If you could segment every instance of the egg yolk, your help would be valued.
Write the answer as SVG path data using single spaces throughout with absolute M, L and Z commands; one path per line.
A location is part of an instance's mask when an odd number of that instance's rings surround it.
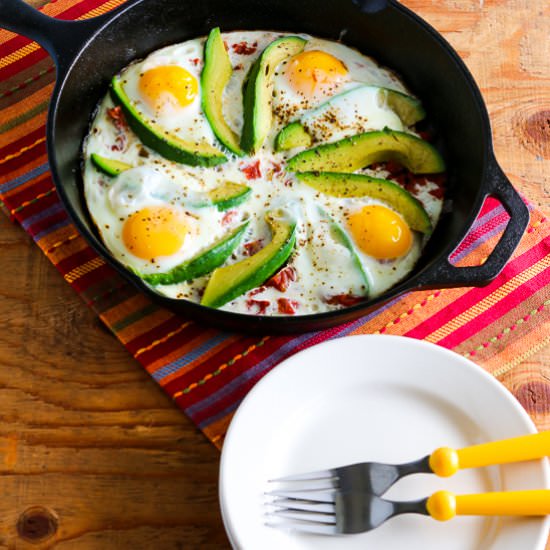
M 178 106 L 185 107 L 193 102 L 198 93 L 198 83 L 196 78 L 185 69 L 179 66 L 174 65 L 170 66 L 161 66 L 150 69 L 146 71 L 140 76 L 139 85 L 140 92 L 147 101 L 152 109 L 160 110 L 167 101 L 174 103 Z
M 355 242 L 363 252 L 377 259 L 391 259 L 400 257 L 407 253 L 412 244 L 412 232 L 402 217 L 392 210 L 384 206 L 378 205 L 369 205 L 350 215 L 348 223 Z
M 341 81 L 348 71 L 344 63 L 332 55 L 322 51 L 316 50 L 308 50 L 296 55 L 290 59 L 287 65 L 285 73 L 293 89 L 297 92 L 308 97 L 320 92 L 322 93 L 337 88 Z
M 123 226 L 122 239 L 127 249 L 134 255 L 145 260 L 151 260 L 159 256 L 168 256 L 177 252 L 183 245 L 188 229 L 182 216 L 178 211 L 166 206 L 146 207 L 134 213 L 128 217 Z

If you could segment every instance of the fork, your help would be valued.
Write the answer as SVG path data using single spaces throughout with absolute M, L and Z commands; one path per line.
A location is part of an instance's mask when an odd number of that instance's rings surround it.
M 441 477 L 450 477 L 460 469 L 473 468 L 538 459 L 550 455 L 550 431 L 546 431 L 467 447 L 457 450 L 446 447 L 437 448 L 432 454 L 415 461 L 398 465 L 373 462 L 358 463 L 340 467 L 288 476 L 271 480 L 269 482 L 294 486 L 283 493 L 279 490 L 268 494 L 292 497 L 292 491 L 339 489 L 342 492 L 356 490 L 364 494 L 381 496 L 402 477 L 418 473 L 434 473 Z
M 490 493 L 484 495 L 456 496 L 446 492 L 435 493 L 430 498 L 407 502 L 395 502 L 380 498 L 399 479 L 415 473 L 433 473 L 442 477 L 451 476 L 460 469 L 472 468 L 532 460 L 550 455 L 550 431 L 466 447 L 458 450 L 447 447 L 437 448 L 432 454 L 415 461 L 397 465 L 374 462 L 360 463 L 269 480 L 271 484 L 275 483 L 279 488 L 268 491 L 270 525 L 278 525 L 311 532 L 331 534 L 360 532 L 373 529 L 392 517 L 405 513 L 427 514 L 437 519 L 449 519 L 455 514 L 543 514 L 550 513 L 550 491 L 529 491 Z M 295 521 L 291 524 L 286 521 L 281 523 L 282 519 Z
M 268 504 L 273 508 L 268 514 L 268 525 L 305 533 L 324 535 L 355 534 L 372 530 L 391 518 L 404 513 L 413 513 L 427 515 L 439 521 L 446 521 L 458 515 L 507 515 L 540 516 L 550 514 L 550 490 L 526 490 L 466 495 L 455 495 L 447 491 L 439 491 L 424 499 L 413 501 L 392 501 L 357 491 L 327 491 L 299 492 L 291 498 L 277 498 Z

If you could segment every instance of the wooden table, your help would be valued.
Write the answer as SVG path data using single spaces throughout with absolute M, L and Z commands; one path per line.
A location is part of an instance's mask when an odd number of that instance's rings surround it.
M 113 549 L 228 549 L 217 505 L 218 451 L 205 439 L 77 297 L 22 230 L 0 215 L 0 419 L 0 548 Z M 444 0 L 405 0 L 405 4 L 430 21 L 462 55 L 482 89 L 491 116 L 497 157 L 515 185 L 537 205 L 550 212 L 550 6 L 547 0 Z M 521 395 L 539 428 L 550 430 L 550 351 L 543 349 L 509 373 L 503 381 L 512 391 L 520 384 L 530 383 Z M 44 0 L 31 0 L 37 6 Z

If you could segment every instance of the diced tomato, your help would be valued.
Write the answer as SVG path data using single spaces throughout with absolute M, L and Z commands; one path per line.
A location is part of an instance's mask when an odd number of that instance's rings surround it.
M 123 116 L 122 109 L 120 105 L 114 107 L 107 110 L 107 113 L 110 118 L 114 120 L 120 120 Z
M 127 139 L 125 134 L 121 133 L 120 133 L 116 136 L 115 141 L 115 143 L 111 146 L 111 150 L 114 151 L 124 151 L 126 147 L 127 143 Z
M 273 276 L 266 282 L 266 286 L 273 287 L 282 292 L 286 291 L 290 285 L 291 282 L 296 280 L 296 270 L 290 266 L 286 266 Z
M 107 114 L 113 123 L 117 131 L 116 133 L 115 142 L 111 147 L 111 150 L 116 151 L 124 151 L 127 146 L 127 135 L 126 137 L 127 124 L 121 106 L 117 106 L 107 110 Z
M 260 169 L 260 160 L 258 159 L 252 164 L 241 167 L 241 171 L 245 174 L 246 178 L 250 180 L 253 179 L 259 179 L 262 175 Z
M 237 213 L 237 210 L 227 210 L 222 218 L 221 222 L 221 226 L 229 224 L 233 219 Z
M 355 305 L 364 301 L 364 297 L 359 296 L 355 296 L 351 294 L 339 294 L 337 295 L 329 296 L 325 297 L 325 302 L 332 305 L 341 305 L 347 307 Z
M 384 168 L 389 171 L 392 176 L 398 174 L 402 173 L 405 169 L 402 165 L 394 161 L 389 160 L 385 164 L 380 162 L 379 166 L 380 168 Z
M 252 44 L 248 44 L 245 40 L 240 42 L 232 45 L 232 49 L 236 54 L 245 55 L 250 55 L 256 52 L 258 44 L 256 41 Z
M 437 187 L 432 189 L 428 193 L 437 199 L 443 199 L 444 195 L 444 189 L 441 185 Z
M 426 177 L 426 179 L 433 183 L 437 185 L 437 187 L 430 190 L 429 193 L 433 196 L 438 199 L 442 199 L 444 196 L 446 178 L 445 174 L 434 174 Z
M 124 114 L 120 105 L 115 107 L 114 107 L 107 110 L 107 114 L 111 119 L 117 129 L 121 130 L 125 130 L 127 126 Z
M 194 58 L 189 61 L 194 64 L 195 66 L 199 66 L 198 65 L 200 61 L 200 59 L 198 58 Z
M 247 300 L 246 304 L 249 310 L 256 308 L 256 313 L 260 314 L 264 314 L 271 303 L 267 300 L 262 300 L 250 299 L 248 300 Z
M 418 193 L 418 190 L 425 186 L 428 181 L 436 184 L 437 188 L 430 190 L 429 193 L 437 199 L 442 199 L 444 195 L 445 179 L 445 174 L 432 174 L 428 176 L 414 174 L 397 162 L 391 161 L 373 164 L 370 168 L 377 169 L 385 169 L 390 173 L 389 178 L 414 195 Z
M 290 300 L 286 298 L 280 298 L 277 300 L 278 308 L 278 312 L 284 314 L 294 314 L 299 304 L 297 301 Z
M 421 186 L 425 181 L 422 176 L 416 176 L 407 170 L 403 170 L 400 174 L 392 174 L 392 179 L 401 185 L 405 189 L 410 192 L 414 194 L 416 188 Z
M 279 173 L 282 169 L 282 167 L 280 163 L 276 163 L 272 161 L 271 162 L 271 163 L 273 167 L 273 172 L 274 174 Z
M 258 239 L 258 240 L 248 242 L 243 245 L 245 250 L 244 251 L 245 255 L 250 256 L 251 256 L 257 252 L 262 248 L 262 244 L 263 240 L 262 239 Z

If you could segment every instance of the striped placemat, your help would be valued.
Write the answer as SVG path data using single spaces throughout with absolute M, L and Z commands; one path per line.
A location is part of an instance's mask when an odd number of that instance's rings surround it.
M 394 300 L 377 311 L 354 322 L 323 331 L 293 336 L 252 336 L 224 332 L 204 326 L 157 306 L 124 280 L 89 247 L 71 223 L 56 194 L 48 168 L 45 144 L 46 109 L 53 87 L 55 71 L 51 60 L 41 48 L 28 39 L 0 30 L 0 198 L 8 214 L 26 230 L 67 281 L 112 331 L 122 343 L 216 446 L 220 447 L 231 416 L 244 396 L 261 377 L 283 359 L 316 343 L 350 334 L 369 333 L 406 335 L 436 343 L 468 357 L 496 376 L 501 376 L 547 344 L 550 339 L 550 224 L 542 212 L 532 209 L 529 228 L 509 264 L 493 283 L 483 288 L 461 288 L 414 292 Z M 508 217 L 498 202 L 489 198 L 468 236 L 455 253 L 455 260 L 461 265 L 479 265 L 499 239 Z M 118 0 L 56 0 L 43 7 L 43 13 L 65 19 L 78 19 L 106 12 L 122 2 Z

